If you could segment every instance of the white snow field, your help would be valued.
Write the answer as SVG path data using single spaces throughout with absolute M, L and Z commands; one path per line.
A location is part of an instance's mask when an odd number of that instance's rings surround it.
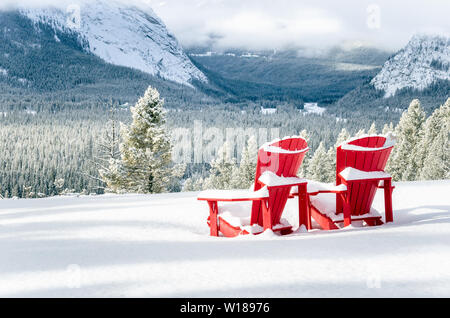
M 355 225 L 344 230 L 329 232 L 317 230 L 280 237 L 272 233 L 229 239 L 208 237 L 209 230 L 206 224 L 208 209 L 204 202 L 197 202 L 195 193 L 153 195 L 138 195 L 83 197 L 63 197 L 33 200 L 0 200 L 0 297 L 262 297 L 450 297 L 450 180 L 437 182 L 398 183 L 394 194 L 395 224 L 373 228 L 362 228 Z M 296 200 L 289 202 L 286 217 L 292 222 L 296 222 Z M 375 207 L 383 212 L 382 192 L 378 192 Z

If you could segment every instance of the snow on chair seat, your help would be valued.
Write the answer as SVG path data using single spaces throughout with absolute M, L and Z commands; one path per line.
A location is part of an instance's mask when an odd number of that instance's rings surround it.
M 307 184 L 307 180 L 296 177 L 287 177 L 279 176 L 274 173 L 270 171 L 267 171 L 263 173 L 263 174 L 258 180 L 259 182 L 263 184 L 267 187 L 293 186 L 303 184 Z
M 242 202 L 239 204 L 234 204 L 229 202 L 234 202 L 236 201 L 225 202 L 225 203 L 220 206 L 218 211 L 219 227 L 226 228 L 229 234 L 249 235 L 248 234 L 256 235 L 264 232 L 264 228 L 259 225 L 255 224 L 251 224 L 251 202 Z M 273 226 L 272 230 L 275 232 L 281 232 L 279 231 L 289 230 L 291 226 L 288 221 L 281 219 L 279 224 Z
M 332 193 L 320 193 L 315 195 L 310 198 L 311 204 L 323 214 L 335 223 L 342 223 L 345 221 L 344 214 L 336 214 L 336 194 Z M 357 216 L 352 216 L 352 221 L 363 221 L 369 219 L 381 219 L 382 217 L 380 213 L 376 210 L 372 208 L 370 212 L 363 215 Z
M 372 209 L 372 204 L 381 181 L 385 192 L 385 206 L 386 222 L 393 222 L 392 201 L 392 177 L 383 171 L 395 144 L 395 139 L 391 136 L 365 136 L 360 138 L 351 140 L 339 146 L 337 150 L 336 167 L 336 186 L 345 186 L 348 190 L 341 192 L 332 192 L 325 190 L 310 194 L 311 216 L 325 229 L 338 229 L 337 224 L 344 221 L 344 226 L 350 225 L 352 221 L 362 220 L 371 226 L 383 224 L 381 215 Z
M 201 192 L 198 197 L 198 200 L 203 201 L 208 201 L 212 200 L 224 202 L 237 202 L 259 200 L 269 198 L 269 192 L 267 186 L 258 191 L 240 190 L 209 190 Z
M 306 140 L 300 137 L 288 137 L 281 140 L 279 139 L 264 145 L 259 149 L 255 180 L 253 191 L 208 191 L 200 193 L 198 200 L 207 201 L 210 209 L 210 214 L 208 221 L 212 236 L 218 236 L 220 232 L 227 237 L 234 237 L 241 234 L 258 234 L 268 229 L 285 234 L 292 232 L 292 226 L 287 224 L 281 218 L 288 199 L 291 198 L 291 188 L 296 186 L 300 188 L 299 203 L 300 223 L 310 229 L 310 221 L 307 204 L 307 184 L 305 180 L 296 177 L 305 156 L 309 149 Z M 219 208 L 219 202 L 235 202 L 246 205 L 244 201 L 251 201 L 251 207 L 245 215 L 236 216 L 222 211 L 222 207 Z M 237 222 L 237 218 L 242 220 Z
M 381 180 L 391 178 L 391 176 L 383 171 L 372 171 L 368 172 L 359 170 L 351 167 L 348 167 L 339 174 L 339 176 L 343 178 L 346 181 L 370 180 Z
M 307 182 L 307 191 L 308 195 L 313 195 L 321 193 L 340 193 L 345 192 L 347 191 L 347 187 L 343 184 L 338 186 L 331 184 L 308 180 L 305 179 L 305 182 Z M 298 190 L 297 188 L 293 188 L 291 192 L 291 195 L 298 195 Z

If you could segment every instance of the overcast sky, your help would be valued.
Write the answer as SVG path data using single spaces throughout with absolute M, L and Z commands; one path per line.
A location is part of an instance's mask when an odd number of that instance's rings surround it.
M 134 2 L 144 6 L 149 4 L 184 46 L 213 45 L 217 48 L 280 49 L 287 47 L 305 47 L 318 48 L 338 44 L 348 47 L 360 45 L 368 45 L 396 50 L 404 46 L 414 33 L 432 33 L 447 34 L 450 30 L 450 0 L 274 0 L 121 0 L 128 4 Z M 4 3 L 30 2 L 37 3 L 30 0 L 0 0 Z M 48 3 L 56 0 L 40 0 L 39 3 Z
M 414 33 L 445 33 L 450 31 L 450 0 L 380 0 L 376 1 L 364 0 L 151 0 L 150 4 L 185 46 L 213 43 L 222 47 L 234 46 L 252 48 L 281 48 L 287 46 L 311 46 L 318 47 L 336 44 L 344 44 L 348 46 L 364 44 L 396 49 L 403 47 Z

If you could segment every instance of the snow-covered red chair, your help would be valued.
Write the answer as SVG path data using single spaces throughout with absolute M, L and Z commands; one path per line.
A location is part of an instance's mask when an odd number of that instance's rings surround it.
M 276 140 L 261 147 L 258 154 L 255 183 L 252 190 L 225 191 L 213 190 L 199 193 L 198 200 L 208 202 L 210 213 L 208 221 L 211 231 L 211 236 L 219 236 L 219 232 L 226 237 L 235 237 L 239 235 L 258 234 L 270 229 L 283 235 L 292 233 L 292 226 L 286 221 L 281 219 L 285 207 L 294 186 L 299 194 L 299 204 L 300 224 L 310 228 L 310 218 L 308 214 L 307 183 L 304 179 L 297 178 L 297 174 L 306 154 L 309 149 L 306 140 L 300 137 L 289 137 L 282 140 Z M 248 202 L 252 205 L 238 204 L 228 205 L 232 202 Z M 218 202 L 222 203 L 220 207 Z
M 338 225 L 343 223 L 345 227 L 351 225 L 353 221 L 363 221 L 370 226 L 383 225 L 382 216 L 372 208 L 377 189 L 384 189 L 385 207 L 385 222 L 393 222 L 392 193 L 394 189 L 391 176 L 383 171 L 395 144 L 394 136 L 369 136 L 348 141 L 337 148 L 337 161 L 336 170 L 337 178 L 335 187 L 312 182 L 308 186 L 308 190 L 310 201 L 311 216 L 316 220 L 323 229 L 328 230 L 339 229 Z

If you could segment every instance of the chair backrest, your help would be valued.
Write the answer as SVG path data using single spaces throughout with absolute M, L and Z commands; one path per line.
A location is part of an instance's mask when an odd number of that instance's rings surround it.
M 394 147 L 393 143 L 387 140 L 386 136 L 372 136 L 368 137 L 364 137 L 350 141 L 338 147 L 337 152 L 337 163 L 336 168 L 337 176 L 336 184 L 339 185 L 343 183 L 339 175 L 342 171 L 349 167 L 357 169 L 361 171 L 369 172 L 378 171 L 384 171 L 390 155 Z M 370 213 L 371 208 L 379 182 L 377 181 L 363 181 L 353 182 L 349 185 L 348 193 L 350 200 L 352 215 L 358 216 Z M 338 197 L 337 202 L 337 207 L 338 213 L 342 213 L 342 203 Z
M 256 191 L 260 190 L 262 186 L 258 181 L 264 172 L 269 171 L 274 173 L 279 176 L 286 177 L 296 177 L 307 152 L 308 152 L 308 145 L 306 140 L 300 137 L 291 137 L 279 140 L 267 144 L 260 148 L 258 155 L 258 159 L 254 189 Z M 279 224 L 281 219 L 282 214 L 290 194 L 290 188 L 276 189 L 270 192 L 269 203 L 272 210 L 272 224 Z M 263 226 L 263 216 L 261 202 L 253 202 L 251 224 L 258 224 Z

